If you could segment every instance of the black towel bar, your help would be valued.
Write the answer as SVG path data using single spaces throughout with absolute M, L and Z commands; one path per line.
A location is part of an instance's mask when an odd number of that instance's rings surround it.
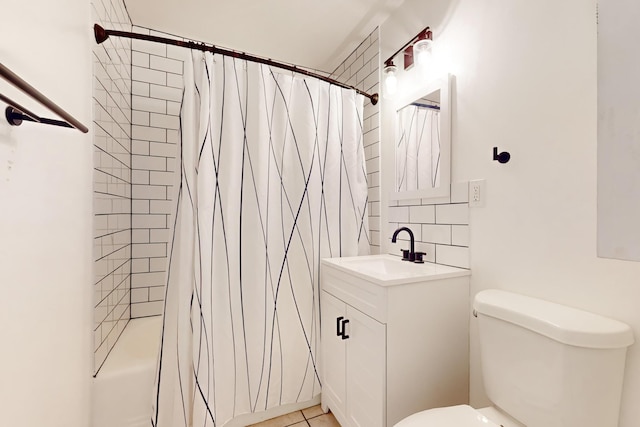
M 63 119 L 64 121 L 42 118 L 22 106 L 4 95 L 0 94 L 0 100 L 9 105 L 5 112 L 5 116 L 8 122 L 12 125 L 18 126 L 25 120 L 45 124 L 74 128 L 79 130 L 84 133 L 88 133 L 88 128 L 21 78 L 1 63 L 0 64 L 0 76 L 7 81 L 37 101 L 51 111 Z

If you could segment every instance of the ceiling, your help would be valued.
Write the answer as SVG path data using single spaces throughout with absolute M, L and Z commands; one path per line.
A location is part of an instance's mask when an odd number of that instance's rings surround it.
M 331 72 L 357 47 L 359 43 L 395 9 L 405 0 L 125 0 L 133 24 L 212 44 L 315 69 Z

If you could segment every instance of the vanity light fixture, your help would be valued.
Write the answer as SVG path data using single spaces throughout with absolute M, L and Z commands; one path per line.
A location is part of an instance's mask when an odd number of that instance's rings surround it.
M 431 56 L 431 49 L 432 39 L 423 38 L 425 39 L 419 39 L 413 46 L 413 54 L 416 65 L 420 66 L 424 66 L 428 64 L 430 60 Z
M 397 68 L 391 60 L 388 64 L 385 64 L 384 72 L 385 76 L 385 89 L 384 94 L 389 96 L 395 94 L 397 89 L 397 79 L 396 74 Z
M 396 74 L 397 68 L 392 60 L 401 52 L 404 51 L 404 70 L 409 69 L 414 63 L 421 65 L 428 63 L 431 55 L 431 48 L 433 33 L 427 26 L 408 42 L 388 58 L 384 63 L 385 85 L 385 95 L 394 95 L 397 85 L 397 79 Z

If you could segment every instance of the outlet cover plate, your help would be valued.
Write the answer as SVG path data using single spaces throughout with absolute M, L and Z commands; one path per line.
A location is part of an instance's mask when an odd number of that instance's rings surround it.
M 480 180 L 473 180 L 469 182 L 469 207 L 485 207 L 486 191 L 486 183 L 484 179 Z

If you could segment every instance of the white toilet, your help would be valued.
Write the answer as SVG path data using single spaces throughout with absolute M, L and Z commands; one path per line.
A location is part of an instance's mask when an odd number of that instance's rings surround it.
M 495 406 L 477 410 L 466 405 L 432 409 L 414 414 L 397 423 L 396 427 L 617 427 L 627 347 L 635 341 L 629 325 L 602 316 L 545 301 L 500 290 L 486 290 L 477 294 L 474 303 L 474 313 L 478 318 L 481 366 L 486 393 Z

